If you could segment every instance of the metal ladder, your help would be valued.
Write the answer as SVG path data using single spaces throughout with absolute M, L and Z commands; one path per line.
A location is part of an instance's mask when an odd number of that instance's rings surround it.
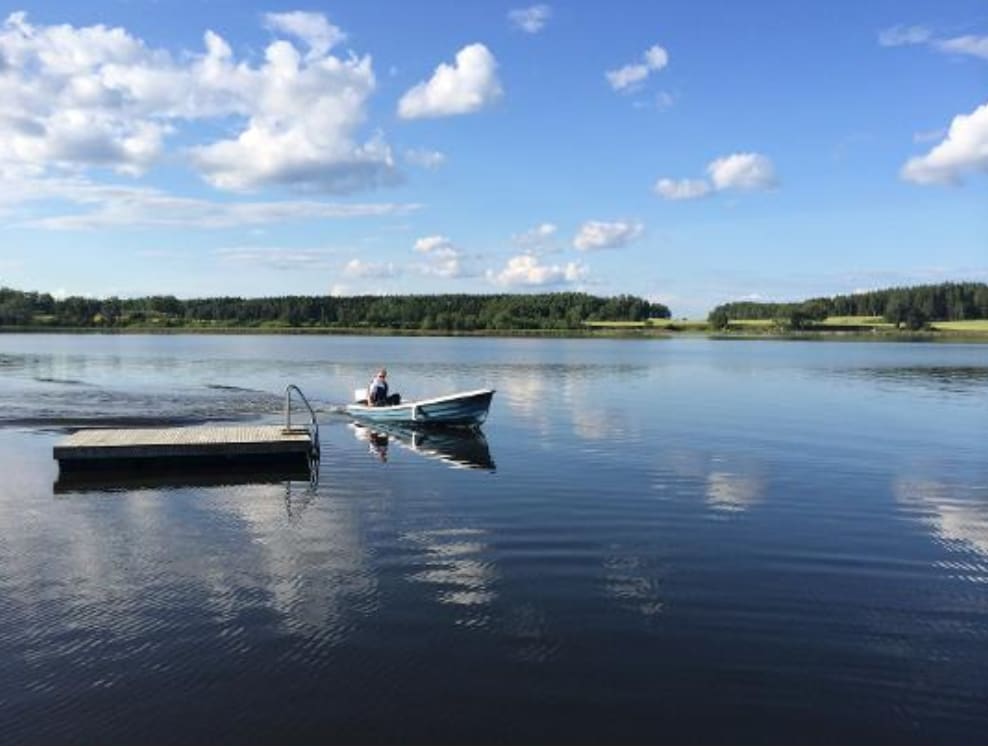
M 320 454 L 319 426 L 315 411 L 299 387 L 290 383 L 285 389 L 285 423 L 284 434 L 293 433 L 303 431 L 308 433 L 312 447 L 312 454 L 317 462 Z M 309 424 L 300 428 L 293 428 L 291 419 L 292 413 L 292 395 L 294 391 L 308 410 L 310 415 L 310 420 Z

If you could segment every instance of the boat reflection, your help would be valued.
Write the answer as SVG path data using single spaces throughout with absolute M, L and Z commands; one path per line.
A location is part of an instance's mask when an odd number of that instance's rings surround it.
M 452 467 L 495 471 L 496 467 L 491 455 L 488 443 L 482 431 L 478 429 L 452 428 L 415 428 L 406 426 L 374 424 L 373 428 L 351 422 L 350 426 L 357 439 L 368 443 L 371 451 L 383 462 L 387 462 L 391 444 L 395 442 L 409 451 L 447 463 Z

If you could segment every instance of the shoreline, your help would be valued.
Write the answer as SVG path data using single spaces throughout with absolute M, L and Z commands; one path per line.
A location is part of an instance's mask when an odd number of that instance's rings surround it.
M 181 327 L 140 326 L 112 328 L 72 327 L 22 327 L 0 326 L 0 334 L 159 335 L 265 335 L 419 337 L 461 337 L 573 339 L 646 339 L 703 338 L 715 340 L 755 341 L 760 340 L 799 341 L 988 343 L 988 332 L 943 330 L 897 331 L 849 331 L 807 330 L 786 332 L 741 330 L 673 329 L 666 327 L 597 327 L 582 329 L 456 330 L 423 330 L 394 328 L 332 327 Z

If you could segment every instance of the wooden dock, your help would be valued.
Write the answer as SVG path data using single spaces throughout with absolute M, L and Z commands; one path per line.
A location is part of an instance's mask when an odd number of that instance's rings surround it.
M 63 465 L 70 464 L 75 466 L 92 465 L 109 461 L 177 460 L 220 461 L 245 460 L 253 462 L 306 459 L 318 451 L 318 436 L 314 439 L 311 431 L 305 428 L 288 429 L 279 425 L 239 425 L 235 426 L 203 426 L 145 429 L 89 429 L 76 432 L 54 447 L 53 456 Z
M 319 428 L 314 409 L 297 386 L 290 384 L 285 389 L 285 425 L 225 425 L 158 428 L 86 429 L 75 432 L 53 448 L 53 456 L 59 463 L 59 482 L 69 490 L 81 484 L 129 484 L 150 485 L 165 480 L 168 485 L 177 481 L 212 481 L 224 484 L 232 482 L 283 480 L 305 474 L 311 480 L 318 480 L 320 451 Z M 310 415 L 308 426 L 292 427 L 292 394 L 296 394 Z

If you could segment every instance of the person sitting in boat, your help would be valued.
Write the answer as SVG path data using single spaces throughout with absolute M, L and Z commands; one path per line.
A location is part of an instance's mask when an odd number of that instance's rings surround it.
M 368 387 L 367 401 L 370 406 L 380 406 L 399 405 L 401 400 L 400 394 L 396 393 L 391 395 L 388 394 L 387 373 L 386 369 L 382 368 L 372 381 Z

